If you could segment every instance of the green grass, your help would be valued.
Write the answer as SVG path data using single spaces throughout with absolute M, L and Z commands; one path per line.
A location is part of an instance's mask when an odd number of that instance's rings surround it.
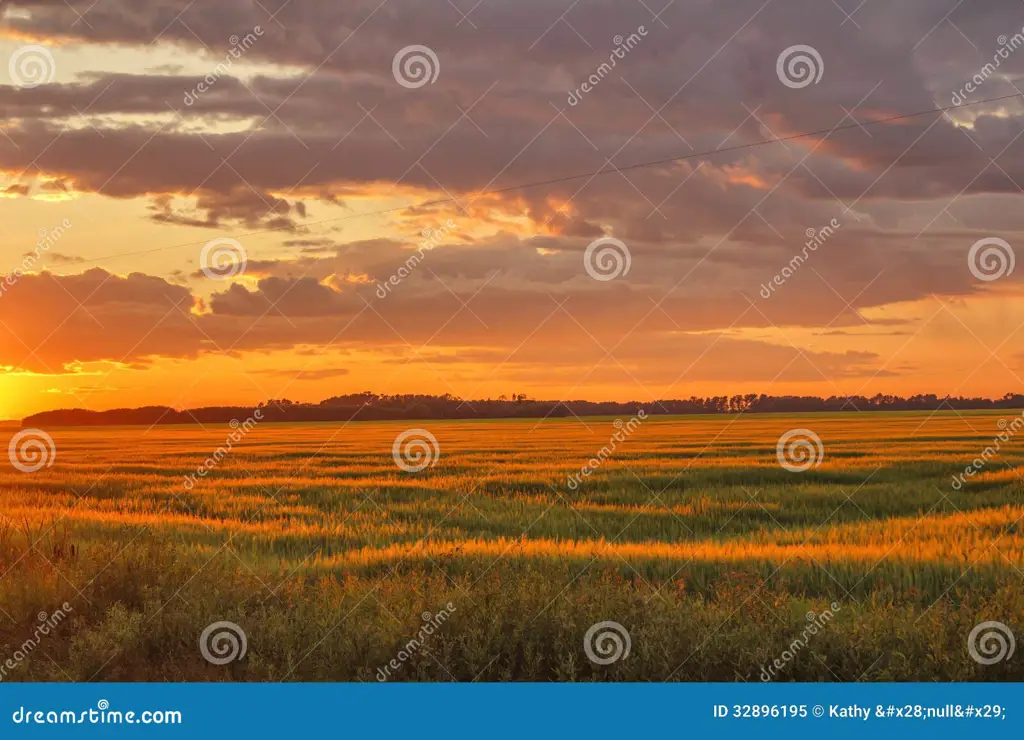
M 191 490 L 183 478 L 225 441 L 229 427 L 120 428 L 51 430 L 57 452 L 53 465 L 34 473 L 0 472 L 0 666 L 32 636 L 40 614 L 69 603 L 71 616 L 4 674 L 2 680 L 377 680 L 377 670 L 401 653 L 424 623 L 420 615 L 453 605 L 452 616 L 392 673 L 391 680 L 758 680 L 763 668 L 785 652 L 808 624 L 804 614 L 837 607 L 833 618 L 777 672 L 776 680 L 1024 680 L 1021 655 L 985 667 L 971 658 L 966 640 L 977 623 L 996 620 L 1019 632 L 1024 616 L 1023 444 L 1013 439 L 960 491 L 950 479 L 994 440 L 1000 414 L 875 414 L 649 418 L 575 491 L 565 484 L 616 432 L 611 419 L 277 425 L 260 425 Z M 776 459 L 775 440 L 793 427 L 812 427 L 824 443 L 822 464 L 801 474 L 784 470 Z M 428 427 L 440 444 L 437 465 L 415 474 L 401 472 L 392 457 L 391 442 L 406 427 Z M 208 624 L 227 620 L 242 627 L 249 643 L 245 657 L 220 667 L 202 659 L 198 638 Z M 621 624 L 630 635 L 630 656 L 604 667 L 589 660 L 582 641 L 590 625 L 609 620 Z

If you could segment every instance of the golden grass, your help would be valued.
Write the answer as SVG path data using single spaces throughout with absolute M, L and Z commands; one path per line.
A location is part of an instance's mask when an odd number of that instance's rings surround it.
M 28 476 L 9 469 L 0 474 L 0 503 L 7 518 L 34 525 L 63 520 L 96 540 L 127 528 L 149 528 L 203 549 L 218 541 L 245 541 L 249 552 L 265 551 L 287 562 L 313 561 L 322 569 L 337 570 L 416 557 L 597 558 L 604 560 L 823 562 L 1022 562 L 1022 540 L 1015 527 L 1024 510 L 1010 503 L 1021 490 L 1021 443 L 1014 441 L 959 493 L 949 486 L 950 476 L 972 460 L 997 435 L 999 414 L 866 414 L 648 419 L 577 491 L 567 487 L 567 478 L 593 457 L 615 430 L 610 420 L 523 420 L 258 426 L 206 477 L 188 489 L 183 479 L 227 439 L 228 426 L 53 430 L 58 453 L 55 464 Z M 431 429 L 442 451 L 437 465 L 415 475 L 398 470 L 390 453 L 395 436 L 411 425 Z M 784 472 L 776 459 L 775 442 L 784 431 L 811 426 L 823 441 L 826 456 L 819 466 L 803 474 Z
M 1022 680 L 1019 662 L 982 667 L 970 658 L 964 643 L 976 623 L 994 618 L 1016 626 L 1024 603 L 1024 439 L 1010 441 L 962 486 L 951 483 L 998 435 L 1000 414 L 855 414 L 648 419 L 578 486 L 568 484 L 616 431 L 612 419 L 259 425 L 206 476 L 187 486 L 184 478 L 225 443 L 228 426 L 51 430 L 58 451 L 53 465 L 31 474 L 0 468 L 0 602 L 12 619 L 0 620 L 0 648 L 13 652 L 42 612 L 68 600 L 75 609 L 64 633 L 18 670 L 25 680 L 376 680 L 375 672 L 417 633 L 423 612 L 457 600 L 459 609 L 425 655 L 403 667 L 403 680 L 752 680 L 804 630 L 806 613 L 842 604 L 839 619 L 787 669 L 786 678 L 800 680 Z M 251 642 L 248 658 L 221 668 L 208 665 L 193 647 L 203 627 L 221 619 L 243 624 Z M 593 665 L 580 650 L 589 626 L 609 618 L 629 627 L 635 654 L 611 667 Z M 428 428 L 442 450 L 436 465 L 413 475 L 400 470 L 391 455 L 394 438 L 410 427 Z M 825 445 L 822 464 L 802 473 L 787 471 L 776 460 L 776 442 L 785 431 L 812 428 Z

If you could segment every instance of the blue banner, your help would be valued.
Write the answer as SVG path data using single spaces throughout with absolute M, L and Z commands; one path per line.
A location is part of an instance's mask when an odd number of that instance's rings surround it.
M 335 684 L 0 684 L 0 737 L 70 736 L 107 737 L 137 735 L 198 738 L 296 736 L 301 732 L 327 732 L 332 737 L 360 736 L 418 738 L 433 734 L 448 740 L 459 738 L 645 738 L 656 732 L 665 737 L 701 737 L 700 733 L 715 733 L 715 737 L 792 738 L 819 731 L 829 738 L 899 737 L 926 732 L 930 738 L 982 733 L 985 738 L 1020 738 L 1024 729 L 1024 684 Z

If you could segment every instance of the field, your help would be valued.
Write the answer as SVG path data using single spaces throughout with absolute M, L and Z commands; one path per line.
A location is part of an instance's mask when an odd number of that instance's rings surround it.
M 1024 680 L 1021 654 L 983 661 L 1024 626 L 1023 444 L 1012 437 L 1017 412 L 979 413 L 651 417 L 626 427 L 612 419 L 278 425 L 49 430 L 56 452 L 49 467 L 26 473 L 4 464 L 0 477 L 0 661 L 4 680 L 339 680 L 738 681 Z M 796 427 L 811 429 L 823 442 L 820 463 L 800 472 L 780 465 L 775 442 Z M 434 462 L 417 473 L 401 469 L 392 453 L 395 438 L 412 426 L 426 428 L 438 442 L 404 463 Z M 204 628 L 229 621 L 245 634 L 245 654 L 228 639 L 199 649 Z M 968 645 L 974 626 L 989 620 L 1006 625 L 1005 631 Z M 599 622 L 617 622 L 597 643 L 584 637 Z M 954 485 L 955 475 L 979 457 L 979 472 Z M 185 481 L 209 457 L 208 474 Z M 38 635 L 59 611 L 60 623 Z

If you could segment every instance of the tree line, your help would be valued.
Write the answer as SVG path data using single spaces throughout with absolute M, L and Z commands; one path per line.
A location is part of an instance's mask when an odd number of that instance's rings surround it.
M 649 415 L 729 414 L 742 413 L 788 413 L 1013 409 L 1024 408 L 1024 394 L 1008 393 L 997 399 L 974 397 L 940 397 L 934 394 L 922 394 L 906 397 L 884 394 L 869 396 L 775 396 L 753 394 L 650 401 L 605 402 L 581 400 L 564 401 L 534 400 L 523 394 L 502 395 L 495 399 L 465 400 L 453 395 L 396 394 L 392 395 L 364 392 L 331 397 L 318 403 L 297 402 L 286 399 L 270 399 L 254 407 L 216 406 L 179 410 L 161 406 L 106 410 L 66 409 L 41 412 L 25 418 L 21 424 L 26 427 L 199 424 L 227 423 L 247 418 L 259 407 L 263 421 L 280 422 L 336 422 L 374 420 L 545 418 L 634 415 L 642 409 Z

